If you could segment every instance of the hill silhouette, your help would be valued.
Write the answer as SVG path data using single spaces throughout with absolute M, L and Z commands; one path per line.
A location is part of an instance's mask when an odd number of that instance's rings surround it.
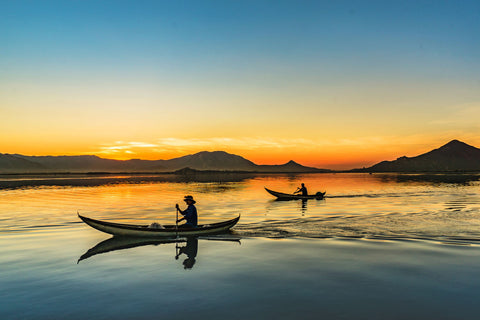
M 323 172 L 327 172 L 331 170 L 324 169 L 320 169 L 309 167 L 304 166 L 299 164 L 292 160 L 290 160 L 290 161 L 284 164 L 280 165 L 262 165 L 258 166 L 259 170 L 259 171 L 266 172 Z
M 307 167 L 292 161 L 279 165 L 258 165 L 240 156 L 221 151 L 204 151 L 197 153 L 166 160 L 143 160 L 139 159 L 123 160 L 104 159 L 94 155 L 70 156 L 26 156 L 18 154 L 0 154 L 0 173 L 31 173 L 68 172 L 75 173 L 98 172 L 174 172 L 186 168 L 192 170 L 215 171 L 234 171 L 278 173 L 333 172 L 332 170 Z M 393 161 L 383 161 L 368 168 L 351 170 L 355 172 L 455 172 L 480 171 L 480 149 L 457 140 L 453 140 L 439 148 L 414 157 L 401 157 Z
M 0 172 L 14 172 L 18 170 L 22 170 L 26 172 L 34 171 L 36 172 L 45 170 L 47 168 L 39 163 L 24 158 L 18 155 L 4 154 L 0 154 Z
M 162 164 L 171 170 L 175 170 L 187 167 L 198 170 L 227 170 L 250 171 L 255 171 L 258 166 L 252 162 L 240 156 L 221 151 L 215 151 L 211 152 L 203 151 L 198 153 L 164 161 Z
M 453 140 L 439 148 L 414 157 L 408 157 L 404 156 L 392 161 L 383 161 L 363 170 L 373 172 L 452 172 L 475 171 L 480 171 L 480 149 L 457 140 Z
M 142 160 L 138 159 L 124 160 L 118 160 L 106 159 L 93 155 L 71 156 L 27 156 L 16 154 L 0 154 L 0 173 L 32 173 L 65 172 L 79 173 L 90 172 L 173 172 L 187 167 L 196 170 L 233 171 L 262 172 L 319 172 L 330 171 L 310 167 L 306 167 L 292 161 L 282 165 L 258 165 L 240 156 L 221 151 L 204 151 L 197 153 L 167 160 Z

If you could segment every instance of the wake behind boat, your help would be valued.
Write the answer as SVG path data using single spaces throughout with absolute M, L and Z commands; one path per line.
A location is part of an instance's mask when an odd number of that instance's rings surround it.
M 165 225 L 160 228 L 153 228 L 148 225 L 139 225 L 123 224 L 105 221 L 97 220 L 82 216 L 78 214 L 79 218 L 88 225 L 97 230 L 117 236 L 142 237 L 156 238 L 182 236 L 190 236 L 212 234 L 225 232 L 232 228 L 240 219 L 240 215 L 233 219 L 226 221 L 217 223 L 200 225 L 194 228 L 179 228 L 177 229 L 175 225 Z
M 280 200 L 285 200 L 304 199 L 315 199 L 319 200 L 323 199 L 326 192 L 317 192 L 316 194 L 304 196 L 304 195 L 289 194 L 275 191 L 269 189 L 265 187 L 265 190 Z

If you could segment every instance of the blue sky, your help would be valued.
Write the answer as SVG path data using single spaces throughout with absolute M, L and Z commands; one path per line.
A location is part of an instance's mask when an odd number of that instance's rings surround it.
M 3 1 L 1 19 L 3 56 L 12 67 L 21 67 L 25 64 L 47 72 L 51 66 L 63 65 L 74 70 L 91 67 L 118 69 L 120 62 L 122 71 L 128 73 L 149 74 L 150 67 L 189 74 L 209 72 L 225 73 L 227 67 L 236 71 L 244 66 L 252 69 L 283 65 L 303 74 L 310 67 L 318 71 L 333 71 L 353 68 L 352 72 L 377 75 L 383 67 L 400 74 L 405 67 L 410 71 L 414 68 L 423 67 L 416 71 L 421 74 L 438 69 L 448 72 L 450 68 L 462 68 L 467 77 L 471 63 L 478 67 L 480 48 L 478 37 L 480 14 L 480 3 L 476 1 L 189 1 Z

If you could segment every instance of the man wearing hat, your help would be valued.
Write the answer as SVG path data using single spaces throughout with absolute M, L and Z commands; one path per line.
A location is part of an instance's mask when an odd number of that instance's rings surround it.
M 186 220 L 186 223 L 178 227 L 185 228 L 192 228 L 197 227 L 197 219 L 198 221 L 196 208 L 194 205 L 196 202 L 191 195 L 188 195 L 184 197 L 184 200 L 188 206 L 184 211 L 180 209 L 178 204 L 176 204 L 176 208 L 183 216 L 184 217 L 178 220 L 177 219 L 177 223 L 183 221 L 181 220 Z

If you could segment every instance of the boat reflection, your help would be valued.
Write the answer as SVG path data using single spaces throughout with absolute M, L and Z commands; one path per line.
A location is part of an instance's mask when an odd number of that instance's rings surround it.
M 291 210 L 295 212 L 300 212 L 301 216 L 305 216 L 308 210 L 308 200 L 306 199 L 300 199 L 300 201 L 292 201 L 280 199 L 275 199 L 273 200 L 269 200 L 266 205 L 265 209 L 267 213 L 272 212 L 277 212 L 280 210 L 282 211 Z
M 178 260 L 181 255 L 185 254 L 186 258 L 183 262 L 184 269 L 192 269 L 195 263 L 198 251 L 198 240 L 221 241 L 235 242 L 241 244 L 240 238 L 210 237 L 194 237 L 180 238 L 158 239 L 151 239 L 128 237 L 119 237 L 116 236 L 100 242 L 86 252 L 78 259 L 77 264 L 81 261 L 87 259 L 96 255 L 119 250 L 127 249 L 149 245 L 156 245 L 176 243 L 175 252 L 175 259 Z M 179 246 L 179 244 L 186 244 L 183 246 Z

